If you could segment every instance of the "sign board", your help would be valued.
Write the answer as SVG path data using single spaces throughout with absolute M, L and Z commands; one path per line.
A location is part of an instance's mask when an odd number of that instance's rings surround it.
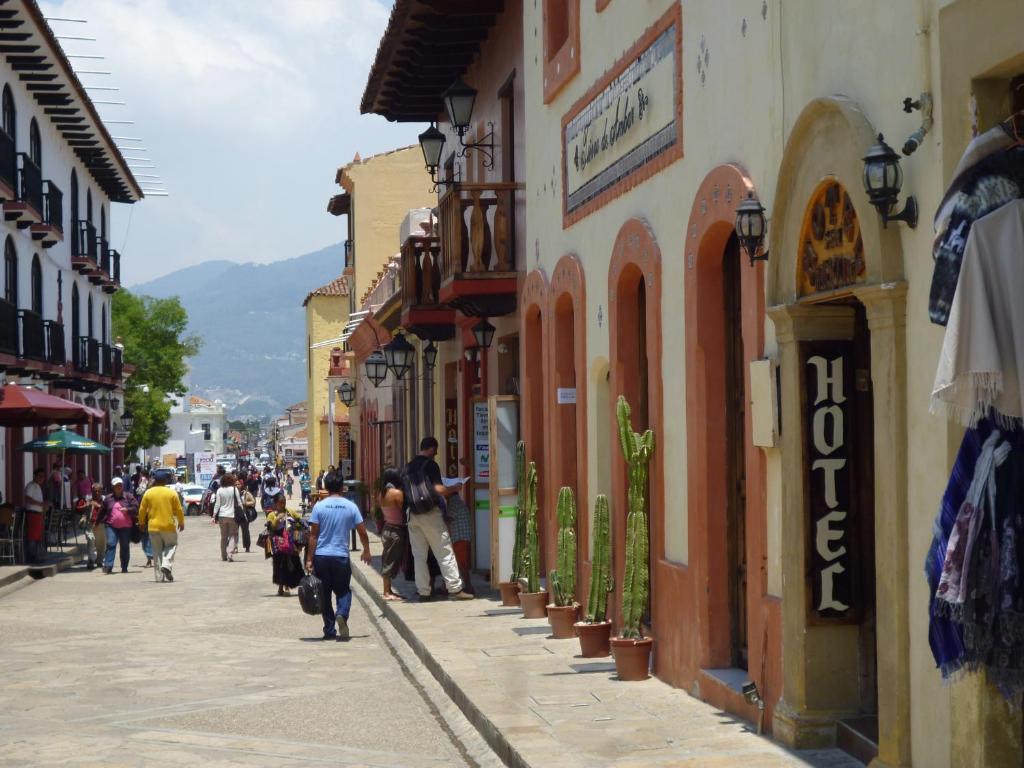
M 851 199 L 843 186 L 836 179 L 829 179 L 820 185 L 806 208 L 801 232 L 798 271 L 798 284 L 800 296 L 846 288 L 865 281 L 866 275 L 864 248 L 857 217 Z
M 852 620 L 857 612 L 854 570 L 858 519 L 853 473 L 853 450 L 854 428 L 852 407 L 854 364 L 853 343 L 849 341 L 808 342 L 801 345 L 802 375 L 805 395 L 806 463 L 809 521 L 809 574 L 812 581 L 810 612 L 819 619 Z
M 207 485 L 212 481 L 216 468 L 216 458 L 214 452 L 197 452 L 194 456 L 194 473 L 196 482 L 203 485 Z
M 459 463 L 458 403 L 457 398 L 446 398 L 445 403 L 445 429 L 444 454 L 444 472 L 446 477 L 457 477 L 462 476 L 462 469 Z
M 636 173 L 662 153 L 682 148 L 681 30 L 678 12 L 674 9 L 667 14 L 629 51 L 613 66 L 609 74 L 563 120 L 562 146 L 565 214 L 569 216 L 602 193 Z
M 569 404 L 576 404 L 577 400 L 577 391 L 575 387 L 558 387 L 556 400 L 558 405 Z
M 473 478 L 476 483 L 488 483 L 490 476 L 490 440 L 488 404 L 486 400 L 478 400 L 473 402 L 474 473 Z M 458 476 L 457 472 L 452 476 Z

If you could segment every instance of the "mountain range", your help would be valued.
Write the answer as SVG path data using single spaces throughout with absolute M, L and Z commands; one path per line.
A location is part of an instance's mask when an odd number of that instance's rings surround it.
M 202 339 L 200 354 L 190 360 L 190 391 L 208 399 L 224 401 L 231 417 L 278 415 L 285 407 L 306 398 L 306 345 L 305 314 L 302 303 L 309 292 L 340 275 L 344 255 L 340 243 L 297 257 L 267 264 L 244 264 L 215 260 L 187 267 L 148 282 L 128 287 L 132 293 L 162 298 L 177 296 L 189 314 L 189 331 Z

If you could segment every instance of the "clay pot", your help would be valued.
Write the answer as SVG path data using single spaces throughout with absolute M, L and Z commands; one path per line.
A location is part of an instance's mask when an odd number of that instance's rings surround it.
M 559 639 L 572 639 L 575 635 L 573 626 L 578 618 L 579 612 L 579 605 L 575 604 L 568 606 L 558 606 L 551 604 L 547 605 L 547 613 L 549 624 L 551 625 L 554 638 Z
M 653 643 L 652 638 L 630 639 L 618 637 L 610 640 L 611 649 L 615 660 L 616 669 L 619 680 L 626 681 L 640 681 L 649 678 L 650 659 Z
M 581 654 L 584 658 L 599 658 L 609 656 L 610 652 L 609 648 L 611 625 L 610 621 L 593 623 L 577 622 L 572 626 L 580 640 Z
M 519 591 L 519 585 L 515 582 L 499 582 L 498 586 L 500 591 L 502 603 L 503 606 L 520 606 Z
M 520 592 L 519 596 L 524 618 L 545 618 L 548 595 L 548 591 L 542 591 L 534 593 Z

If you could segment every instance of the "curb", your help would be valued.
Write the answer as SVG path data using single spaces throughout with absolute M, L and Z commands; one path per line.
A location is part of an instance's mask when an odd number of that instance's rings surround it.
M 27 565 L 15 572 L 0 577 L 0 589 L 15 583 L 28 576 L 38 579 L 54 576 L 58 573 L 71 568 L 79 562 L 85 548 L 81 545 L 76 545 L 66 554 L 62 552 L 60 556 L 56 561 L 40 565 Z
M 363 565 L 353 568 L 354 577 L 380 610 L 451 699 L 503 763 L 511 768 L 533 768 L 499 729 L 469 697 L 465 691 L 444 669 L 425 645 L 394 610 L 387 603 L 377 589 L 373 586 L 364 570 Z

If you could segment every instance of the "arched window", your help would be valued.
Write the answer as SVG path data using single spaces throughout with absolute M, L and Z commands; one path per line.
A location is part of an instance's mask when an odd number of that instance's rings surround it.
M 71 328 L 72 348 L 77 350 L 78 339 L 80 335 L 80 295 L 77 283 L 73 283 L 71 295 Z
M 86 217 L 88 222 L 92 224 L 93 218 L 93 210 L 91 190 L 87 188 Z
M 102 239 L 106 240 L 107 236 L 107 226 L 105 209 L 101 203 L 100 208 L 100 235 Z
M 4 131 L 13 142 L 16 138 L 16 112 L 13 95 L 9 86 L 5 85 L 3 89 L 2 98 L 2 126 Z
M 75 222 L 79 219 L 79 191 L 77 174 L 74 168 L 71 173 L 70 186 L 70 206 L 72 225 L 76 226 Z
M 33 256 L 31 271 L 31 310 L 41 316 L 43 312 L 43 280 L 41 264 L 38 254 Z
M 42 154 L 41 137 L 37 121 L 34 117 L 30 123 L 29 146 L 29 154 L 30 158 L 37 167 L 41 169 L 41 152 Z
M 87 304 L 87 334 L 91 339 L 93 336 L 93 299 L 91 293 L 89 294 Z
M 12 236 L 8 236 L 5 243 L 4 252 L 4 273 L 5 277 L 4 292 L 4 299 L 15 306 L 18 304 L 18 268 L 17 255 Z
M 106 306 L 101 305 L 101 334 L 100 341 L 106 344 L 108 340 L 107 335 L 107 321 Z

